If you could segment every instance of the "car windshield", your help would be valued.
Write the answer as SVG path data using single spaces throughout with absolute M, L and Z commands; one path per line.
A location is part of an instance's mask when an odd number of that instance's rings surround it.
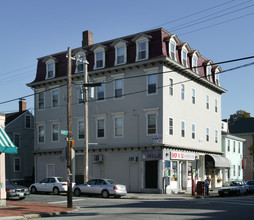
M 222 186 L 227 186 L 225 187 L 232 186 L 238 186 L 239 184 L 239 182 L 233 181 L 229 181 L 231 182 L 227 182 Z
M 64 178 L 59 177 L 57 178 L 59 182 L 66 182 L 68 181 Z
M 114 185 L 118 184 L 116 181 L 109 179 L 106 180 L 112 185 Z

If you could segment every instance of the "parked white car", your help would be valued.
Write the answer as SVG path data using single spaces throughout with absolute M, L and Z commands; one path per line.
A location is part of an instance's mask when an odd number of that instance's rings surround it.
M 32 184 L 30 187 L 30 192 L 34 194 L 38 192 L 53 192 L 53 194 L 57 195 L 61 192 L 67 192 L 68 184 L 66 179 L 62 177 L 48 177 L 37 183 Z M 77 184 L 73 183 L 72 182 L 72 187 L 73 187 Z
M 247 195 L 249 191 L 249 187 L 246 183 L 245 181 L 241 180 L 233 180 L 231 181 L 225 182 L 221 188 L 219 188 L 218 192 L 220 196 L 229 195 L 243 195 L 241 194 Z
M 124 196 L 127 194 L 126 187 L 125 185 L 119 184 L 113 180 L 109 179 L 92 179 L 85 184 L 77 185 L 73 188 L 73 191 L 75 196 L 79 196 L 83 193 L 84 194 L 95 194 L 100 195 L 104 198 L 108 198 L 109 196 L 113 196 L 117 198 L 121 198 L 119 197 Z

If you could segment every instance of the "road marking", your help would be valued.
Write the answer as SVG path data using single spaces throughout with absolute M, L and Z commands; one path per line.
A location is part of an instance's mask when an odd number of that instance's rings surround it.
M 56 204 L 61 203 L 65 203 L 68 201 L 57 201 L 55 202 L 48 202 L 48 204 Z M 86 199 L 76 199 L 74 200 L 73 201 L 73 202 L 85 200 Z
M 242 205 L 253 206 L 254 206 L 254 204 L 251 204 L 247 203 L 249 204 L 245 203 L 233 202 L 227 201 L 229 202 L 212 201 L 211 202 L 219 203 L 228 204 Z

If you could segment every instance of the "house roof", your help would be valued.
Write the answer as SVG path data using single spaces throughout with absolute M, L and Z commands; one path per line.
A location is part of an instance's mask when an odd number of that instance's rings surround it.
M 25 111 L 10 113 L 5 115 L 6 117 L 5 125 L 7 125 L 14 120 L 24 113 L 28 111 L 27 110 Z
M 229 122 L 229 129 L 230 133 L 234 134 L 239 133 L 254 133 L 254 119 L 253 117 L 251 118 L 243 118 L 232 121 L 234 122 Z

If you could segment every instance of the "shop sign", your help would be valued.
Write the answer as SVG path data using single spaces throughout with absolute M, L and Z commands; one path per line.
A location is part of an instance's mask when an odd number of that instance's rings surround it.
M 143 151 L 143 159 L 146 160 L 158 160 L 162 159 L 162 152 L 160 151 Z
M 154 136 L 153 139 L 153 144 L 162 144 L 163 139 L 162 136 L 163 135 L 158 134 Z
M 174 160 L 186 160 L 190 161 L 191 160 L 195 160 L 195 154 L 193 153 L 180 152 L 172 151 L 171 154 L 171 159 Z

